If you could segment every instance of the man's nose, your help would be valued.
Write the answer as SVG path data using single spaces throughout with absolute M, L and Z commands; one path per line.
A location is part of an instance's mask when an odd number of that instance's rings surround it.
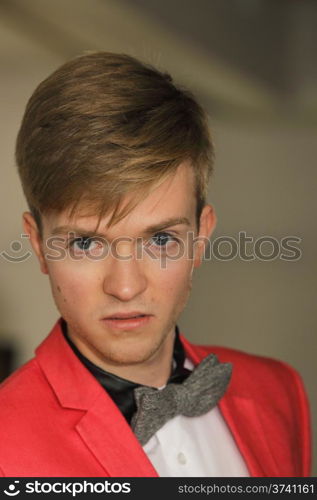
M 147 280 L 142 260 L 137 260 L 130 245 L 125 248 L 122 244 L 119 250 L 118 246 L 115 251 L 113 251 L 107 265 L 107 272 L 104 279 L 104 292 L 122 301 L 130 301 L 144 292 L 147 286 Z

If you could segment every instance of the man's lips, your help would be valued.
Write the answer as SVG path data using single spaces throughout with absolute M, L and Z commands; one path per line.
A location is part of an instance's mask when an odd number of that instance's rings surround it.
M 115 329 L 128 330 L 132 330 L 145 325 L 150 321 L 153 316 L 152 314 L 146 314 L 141 312 L 135 311 L 127 313 L 116 313 L 110 316 L 103 318 L 102 321 L 110 327 Z
M 151 315 L 141 312 L 137 311 L 134 311 L 126 313 L 121 312 L 115 313 L 104 318 L 102 318 L 107 320 L 110 319 L 116 319 L 121 320 L 134 318 L 139 317 L 147 316 L 151 316 Z

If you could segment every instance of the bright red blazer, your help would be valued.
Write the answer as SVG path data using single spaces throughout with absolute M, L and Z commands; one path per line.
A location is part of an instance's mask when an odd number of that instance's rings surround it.
M 0 387 L 0 475 L 19 477 L 138 477 L 157 477 L 157 473 L 123 416 L 107 393 L 78 359 L 63 337 L 59 319 L 49 335 L 37 349 L 35 358 L 28 362 L 7 379 Z M 307 398 L 299 375 L 289 365 L 270 359 L 251 355 L 234 350 L 218 347 L 194 346 L 181 336 L 188 357 L 196 364 L 211 352 L 215 353 L 221 362 L 233 362 L 233 373 L 229 388 L 220 402 L 219 407 L 252 476 L 288 477 L 297 476 L 308 476 L 310 472 L 310 431 Z

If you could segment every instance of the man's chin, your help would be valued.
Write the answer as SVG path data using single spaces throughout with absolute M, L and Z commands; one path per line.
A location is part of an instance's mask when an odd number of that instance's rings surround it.
M 151 362 L 156 353 L 158 349 L 156 346 L 149 347 L 145 348 L 142 346 L 135 345 L 133 349 L 125 348 L 127 349 L 113 349 L 109 352 L 103 352 L 102 355 L 104 363 L 110 366 L 117 367 L 129 366 L 145 364 Z

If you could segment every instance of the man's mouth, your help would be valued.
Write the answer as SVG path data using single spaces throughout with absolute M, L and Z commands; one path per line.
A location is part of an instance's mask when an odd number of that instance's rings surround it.
M 148 316 L 147 314 L 139 312 L 132 312 L 128 313 L 116 313 L 112 315 L 105 318 L 103 319 L 114 319 L 123 320 L 128 319 L 141 317 Z
M 116 329 L 120 329 L 131 330 L 143 326 L 149 322 L 154 315 L 138 312 L 133 311 L 126 313 L 114 313 L 113 315 L 103 318 L 103 322 L 109 326 Z
M 146 315 L 137 315 L 133 316 L 130 316 L 126 318 L 119 317 L 115 317 L 105 318 L 108 319 L 115 319 L 122 320 L 136 318 L 144 317 Z

